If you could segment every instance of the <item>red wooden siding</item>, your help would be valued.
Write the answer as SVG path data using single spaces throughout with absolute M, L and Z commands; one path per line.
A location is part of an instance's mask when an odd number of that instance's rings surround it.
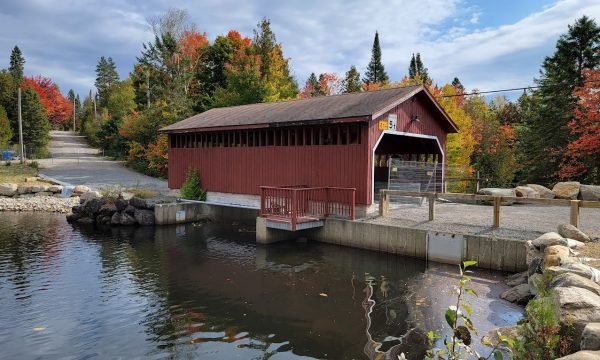
M 363 128 L 361 143 L 344 145 L 272 146 L 240 147 L 169 148 L 169 188 L 180 188 L 185 179 L 185 174 L 188 168 L 192 167 L 197 169 L 200 175 L 203 187 L 209 191 L 242 194 L 259 194 L 260 186 L 305 185 L 316 187 L 345 187 L 356 188 L 356 202 L 360 204 L 368 204 L 370 190 L 367 180 L 371 174 L 364 165 L 368 162 L 369 153 L 367 138 L 366 124 L 360 124 Z

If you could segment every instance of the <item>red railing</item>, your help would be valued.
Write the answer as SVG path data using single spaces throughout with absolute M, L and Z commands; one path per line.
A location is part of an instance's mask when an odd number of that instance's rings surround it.
M 261 203 L 260 216 L 277 219 L 291 223 L 293 232 L 296 230 L 296 225 L 300 222 L 304 222 L 332 217 L 355 219 L 355 188 L 321 187 L 277 187 L 261 186 Z

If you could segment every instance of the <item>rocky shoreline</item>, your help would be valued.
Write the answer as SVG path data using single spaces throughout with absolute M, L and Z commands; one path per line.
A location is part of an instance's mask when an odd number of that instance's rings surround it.
M 79 185 L 72 188 L 68 198 L 64 195 L 64 186 L 57 184 L 36 177 L 26 178 L 26 182 L 17 184 L 15 183 L 0 183 L 0 211 L 41 211 L 65 213 L 71 212 L 73 206 L 77 205 L 80 201 L 80 197 L 85 197 L 90 190 L 88 187 Z
M 593 241 L 588 236 L 572 225 L 560 225 L 556 232 L 547 233 L 531 241 L 526 241 L 528 271 L 507 277 L 506 284 L 513 287 L 501 294 L 501 298 L 519 304 L 526 305 L 530 301 L 541 296 L 547 296 L 549 290 L 553 308 L 562 334 L 570 334 L 572 341 L 571 349 L 573 353 L 560 359 L 587 359 L 587 355 L 600 357 L 600 260 L 578 256 L 581 251 Z M 517 325 L 514 329 L 502 329 L 513 334 L 518 333 L 518 327 L 528 325 Z

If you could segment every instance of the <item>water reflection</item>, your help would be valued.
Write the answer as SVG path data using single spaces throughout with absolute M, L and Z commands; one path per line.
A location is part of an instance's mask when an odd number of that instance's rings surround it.
M 255 246 L 253 233 L 239 227 L 208 224 L 150 228 L 115 228 L 99 229 L 67 225 L 60 215 L 36 214 L 27 215 L 4 213 L 0 222 L 0 314 L 0 346 L 9 357 L 118 357 L 247 359 L 318 358 L 350 359 L 357 358 L 388 358 L 399 352 L 408 352 L 411 358 L 422 358 L 424 333 L 414 303 L 426 269 L 425 262 L 316 243 L 288 243 L 266 246 Z

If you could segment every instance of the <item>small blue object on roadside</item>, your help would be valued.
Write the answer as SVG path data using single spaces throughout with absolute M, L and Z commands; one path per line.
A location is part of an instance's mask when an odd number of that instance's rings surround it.
M 9 151 L 4 151 L 2 154 L 2 160 L 6 161 L 10 161 L 11 160 L 13 156 L 13 152 Z

